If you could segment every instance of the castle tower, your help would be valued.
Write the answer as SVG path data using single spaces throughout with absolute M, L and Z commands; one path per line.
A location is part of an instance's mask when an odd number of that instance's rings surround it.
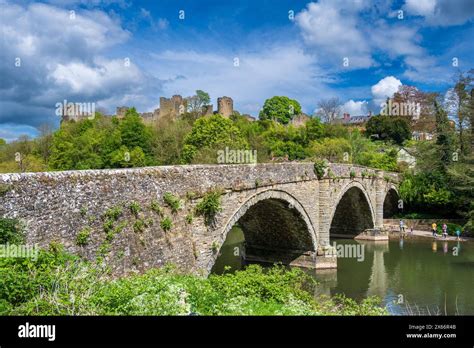
M 129 109 L 129 108 L 125 106 L 120 106 L 122 107 L 116 107 L 116 117 L 120 119 L 122 119 L 124 118 L 126 113 Z
M 230 117 L 233 113 L 233 102 L 232 98 L 224 96 L 217 99 L 218 106 L 218 114 L 219 114 L 225 117 Z
M 160 97 L 160 103 L 159 114 L 160 118 L 169 115 L 175 117 L 186 111 L 187 107 L 187 101 L 180 95 L 174 95 L 170 98 Z

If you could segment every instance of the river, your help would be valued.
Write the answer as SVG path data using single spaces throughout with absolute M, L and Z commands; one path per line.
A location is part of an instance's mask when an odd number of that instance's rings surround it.
M 318 293 L 327 295 L 342 294 L 357 300 L 373 295 L 380 297 L 391 314 L 426 315 L 444 314 L 453 315 L 474 315 L 474 242 L 453 242 L 425 240 L 392 240 L 388 242 L 360 242 L 350 239 L 333 239 L 330 244 L 363 244 L 363 257 L 338 257 L 338 270 L 306 270 L 319 282 Z M 244 241 L 243 233 L 238 228 L 234 228 L 229 233 L 226 241 L 220 250 L 220 254 L 213 269 L 213 273 L 222 273 L 227 265 L 232 272 L 246 266 L 239 254 Z

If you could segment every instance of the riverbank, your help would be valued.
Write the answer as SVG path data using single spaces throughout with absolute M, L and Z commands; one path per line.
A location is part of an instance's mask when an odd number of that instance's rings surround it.
M 413 230 L 413 234 L 409 231 L 402 234 L 398 231 L 389 231 L 389 239 L 400 239 L 403 235 L 403 238 L 408 239 L 432 240 L 449 241 L 458 241 L 463 242 L 474 241 L 474 238 L 470 237 L 466 237 L 460 236 L 462 237 L 451 236 L 443 237 L 439 235 L 433 236 L 431 232 L 420 230 Z

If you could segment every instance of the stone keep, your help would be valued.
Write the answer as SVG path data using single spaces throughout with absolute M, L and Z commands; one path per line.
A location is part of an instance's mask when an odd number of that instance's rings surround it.
M 233 102 L 232 98 L 225 96 L 218 98 L 218 114 L 219 114 L 225 117 L 230 117 L 233 113 Z

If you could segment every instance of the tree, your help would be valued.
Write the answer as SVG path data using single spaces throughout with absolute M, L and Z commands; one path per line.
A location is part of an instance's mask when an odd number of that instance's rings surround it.
M 205 118 L 199 118 L 194 124 L 191 132 L 186 136 L 181 157 L 181 163 L 192 163 L 195 157 L 199 156 L 200 151 L 208 153 L 207 159 L 213 163 L 217 162 L 217 150 L 224 150 L 226 146 L 233 149 L 239 150 L 248 148 L 248 144 L 246 140 L 231 120 L 219 115 L 215 115 Z
M 431 132 L 435 129 L 435 113 L 433 105 L 438 93 L 426 93 L 413 86 L 405 85 L 401 85 L 396 93 L 394 93 L 392 100 L 392 104 L 396 103 L 400 105 L 415 105 L 420 114 L 416 115 L 405 115 L 407 116 L 411 116 L 411 128 L 416 131 Z
M 324 99 L 320 100 L 317 105 L 318 105 L 319 109 L 317 112 L 317 114 L 324 122 L 329 123 L 333 122 L 339 115 L 341 109 L 342 103 L 337 97 L 332 97 L 334 98 Z
M 286 157 L 290 160 L 304 159 L 308 155 L 306 147 L 308 143 L 305 132 L 305 128 L 301 127 L 297 128 L 291 125 L 285 126 L 279 123 L 272 123 L 269 128 L 262 133 L 265 144 L 270 151 L 270 157 Z
M 5 139 L 1 138 L 0 139 L 0 146 L 2 146 L 7 144 Z
M 147 156 L 149 156 L 152 154 L 151 149 L 151 132 L 149 128 L 144 124 L 141 118 L 134 107 L 126 111 L 126 113 L 124 118 L 121 122 L 119 126 L 123 145 L 130 149 L 137 147 L 140 147 Z
M 266 100 L 262 109 L 259 114 L 259 118 L 262 120 L 273 120 L 278 122 L 282 124 L 287 124 L 297 115 L 301 113 L 301 107 L 299 103 L 295 100 L 289 98 L 285 96 L 275 96 L 271 98 Z
M 311 147 L 309 151 L 312 156 L 319 158 L 324 158 L 331 162 L 343 162 L 345 153 L 348 154 L 350 153 L 351 149 L 350 143 L 345 139 L 341 138 L 324 138 L 319 141 L 313 142 Z
M 53 140 L 53 129 L 51 125 L 47 124 L 41 124 L 38 128 L 40 134 L 36 141 L 36 151 L 45 163 L 47 163 L 51 152 L 51 148 Z
M 454 132 L 449 122 L 447 114 L 445 110 L 435 101 L 434 106 L 436 114 L 436 147 L 440 165 L 444 172 L 448 164 L 452 161 L 454 149 Z
M 309 141 L 315 140 L 320 138 L 323 136 L 324 132 L 324 127 L 323 125 L 318 118 L 313 117 L 305 124 L 307 139 Z
M 407 119 L 403 117 L 385 116 L 378 115 L 374 117 L 370 118 L 366 125 L 366 136 L 374 138 L 381 140 L 391 140 L 400 145 L 406 140 L 411 139 L 411 133 L 410 126 Z
M 462 154 L 466 154 L 466 139 L 465 130 L 468 128 L 470 120 L 470 97 L 469 88 L 473 88 L 472 85 L 474 78 L 471 71 L 466 74 L 459 73 L 455 85 L 447 94 L 447 100 L 446 102 L 450 112 L 453 114 L 457 129 L 459 146 Z
M 205 106 L 209 105 L 210 101 L 210 97 L 209 94 L 201 90 L 196 90 L 196 94 L 193 96 L 186 98 L 187 100 L 187 104 L 188 110 L 190 113 L 194 113 L 201 114 L 202 112 L 202 108 Z

